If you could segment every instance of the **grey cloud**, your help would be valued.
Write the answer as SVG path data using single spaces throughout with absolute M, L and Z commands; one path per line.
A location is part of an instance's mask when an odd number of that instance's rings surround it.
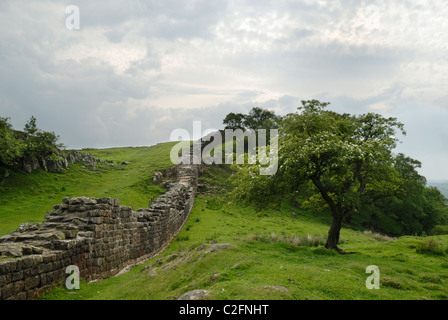
M 99 1 L 77 0 L 73 4 L 79 6 L 82 16 L 82 24 L 83 28 L 99 27 L 108 29 L 106 34 L 111 41 L 118 42 L 123 38 L 123 24 L 130 21 L 136 22 L 136 26 L 142 35 L 148 37 L 158 37 L 171 40 L 178 38 L 190 39 L 196 37 L 210 37 L 210 28 L 220 21 L 220 16 L 226 14 L 226 2 L 216 0 L 186 1 L 163 1 L 123 0 L 111 2 L 103 0 Z
M 376 105 L 388 105 L 384 113 L 396 116 L 405 123 L 408 134 L 400 148 L 412 157 L 424 160 L 424 171 L 431 178 L 448 178 L 448 174 L 440 165 L 446 158 L 448 132 L 446 126 L 448 101 L 446 94 L 435 93 L 431 98 L 411 99 L 404 94 L 418 89 L 424 84 L 429 91 L 441 86 L 432 79 L 412 79 L 414 70 L 403 72 L 405 66 L 433 64 L 431 58 L 444 56 L 444 49 L 440 46 L 432 53 L 431 40 L 424 55 L 407 37 L 401 44 L 385 43 L 381 39 L 391 34 L 400 40 L 400 30 L 394 29 L 385 33 L 368 33 L 375 39 L 355 39 L 367 29 L 366 21 L 354 21 L 357 11 L 367 4 L 385 9 L 383 1 L 360 2 L 356 0 L 320 2 L 276 0 L 244 1 L 189 1 L 87 0 L 30 2 L 17 0 L 0 2 L 0 12 L 4 25 L 0 32 L 0 116 L 10 116 L 15 127 L 21 128 L 32 114 L 43 129 L 56 132 L 70 148 L 140 145 L 148 145 L 168 140 L 171 131 L 177 128 L 191 129 L 193 120 L 201 120 L 204 128 L 222 128 L 222 118 L 230 112 L 246 113 L 254 106 L 269 108 L 280 114 L 295 112 L 301 100 L 316 98 L 330 103 L 337 112 L 364 113 Z M 118 72 L 105 56 L 111 53 L 100 45 L 135 46 L 139 50 L 138 59 L 130 59 L 123 73 Z M 81 31 L 72 34 L 65 29 L 64 5 L 79 5 L 81 12 Z M 405 15 L 414 16 L 425 10 L 431 12 L 433 3 L 421 4 L 419 8 L 411 1 L 398 1 Z M 77 52 L 82 44 L 99 48 L 99 53 L 74 60 L 60 53 Z M 216 97 L 216 102 L 207 102 L 207 106 L 195 106 L 193 97 Z M 248 17 L 261 27 L 255 30 L 240 28 Z M 160 97 L 173 101 L 176 106 L 189 105 L 187 109 L 160 102 Z M 177 65 L 167 63 L 166 57 L 176 59 Z M 278 20 L 265 22 L 266 16 Z

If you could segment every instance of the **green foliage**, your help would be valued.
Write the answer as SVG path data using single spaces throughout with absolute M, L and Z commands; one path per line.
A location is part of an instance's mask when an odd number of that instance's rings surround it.
M 434 235 L 448 235 L 448 225 L 438 225 L 433 228 L 431 233 Z
M 24 131 L 26 133 L 32 136 L 37 135 L 35 134 L 39 132 L 39 130 L 37 127 L 36 121 L 37 121 L 35 117 L 33 116 L 31 116 L 30 120 L 25 124 Z
M 236 113 L 236 114 L 232 112 L 227 115 L 223 121 L 226 126 L 225 129 L 234 129 L 251 130 L 266 129 L 266 130 L 278 127 L 278 123 L 282 117 L 276 115 L 275 112 L 257 107 L 253 107 L 250 112 L 246 115 L 240 113 Z
M 259 129 L 266 129 L 277 128 L 278 122 L 281 118 L 275 115 L 275 112 L 264 109 L 258 107 L 254 107 L 244 119 L 244 126 L 248 129 L 256 130 Z
M 232 168 L 238 173 L 231 179 L 236 187 L 232 194 L 235 201 L 244 201 L 253 203 L 260 208 L 276 207 L 286 199 L 295 202 L 303 209 L 308 209 L 316 212 L 329 211 L 335 217 L 342 217 L 343 221 L 356 228 L 374 230 L 391 236 L 432 234 L 436 225 L 448 225 L 448 211 L 447 200 L 438 189 L 426 186 L 426 179 L 416 171 L 422 166 L 420 162 L 404 155 L 392 153 L 398 141 L 398 134 L 406 134 L 402 124 L 394 118 L 386 118 L 374 113 L 359 115 L 340 114 L 325 109 L 330 105 L 316 100 L 303 101 L 299 112 L 285 116 L 281 122 L 279 142 L 279 172 L 272 176 L 260 176 L 258 166 L 248 165 L 236 165 Z M 444 232 L 442 227 L 438 227 L 435 232 Z
M 402 124 L 394 118 L 385 118 L 380 115 L 371 113 L 360 115 L 339 114 L 335 112 L 326 110 L 328 104 L 315 100 L 303 101 L 297 113 L 286 115 L 281 122 L 279 141 L 279 169 L 276 175 L 270 176 L 257 175 L 257 167 L 246 165 L 235 168 L 237 172 L 234 179 L 236 186 L 235 198 L 264 203 L 281 200 L 286 195 L 299 191 L 311 181 L 315 191 L 308 200 L 307 205 L 315 205 L 322 209 L 323 202 L 329 208 L 335 223 L 327 242 L 328 247 L 336 248 L 342 221 L 358 211 L 362 204 L 370 202 L 399 193 L 402 187 L 403 180 L 395 166 L 392 151 L 396 145 L 398 132 L 405 134 Z
M 239 129 L 244 130 L 245 128 L 244 123 L 245 115 L 238 113 L 236 114 L 232 112 L 228 114 L 223 121 L 223 122 L 226 126 L 225 129 L 235 129 L 233 130 Z
M 423 241 L 419 243 L 417 247 L 416 252 L 422 254 L 426 254 L 443 255 L 444 253 L 444 249 L 442 248 L 437 240 L 433 238 L 429 238 L 428 240 Z
M 420 162 L 404 156 L 403 154 L 398 154 L 394 160 L 394 166 L 399 173 L 403 181 L 401 192 L 388 198 L 378 199 L 372 203 L 366 204 L 361 208 L 359 214 L 355 216 L 351 222 L 354 225 L 360 225 L 366 228 L 377 230 L 390 235 L 420 235 L 424 233 L 431 234 L 433 229 L 436 225 L 442 225 L 447 223 L 447 207 L 444 197 L 437 188 L 430 187 L 426 187 L 426 179 L 422 176 L 418 174 L 417 169 L 421 167 Z
M 25 134 L 26 132 L 25 141 L 26 146 L 24 154 L 27 159 L 33 159 L 46 158 L 52 156 L 54 158 L 59 154 L 59 150 L 64 147 L 62 144 L 58 144 L 59 137 L 53 132 L 47 132 L 37 128 L 36 119 L 33 115 L 25 125 L 24 130 Z
M 25 125 L 23 132 L 13 130 L 8 118 L 0 118 L 0 165 L 9 166 L 11 167 L 19 165 L 24 160 L 38 160 L 42 159 L 55 160 L 59 159 L 60 149 L 65 147 L 63 144 L 58 143 L 59 137 L 53 132 L 47 132 L 42 130 L 37 127 L 36 118 L 32 115 L 30 119 Z
M 220 210 L 222 208 L 223 204 L 221 199 L 213 198 L 209 198 L 209 199 L 205 201 L 207 205 L 206 207 L 207 209 L 216 210 Z
M 23 141 L 17 137 L 17 133 L 13 130 L 8 118 L 4 118 L 0 117 L 0 164 L 8 166 L 13 166 L 17 164 L 19 160 L 23 155 L 25 149 L 25 145 Z

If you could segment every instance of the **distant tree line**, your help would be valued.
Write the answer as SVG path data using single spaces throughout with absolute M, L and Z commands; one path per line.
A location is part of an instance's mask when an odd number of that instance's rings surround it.
M 248 114 L 236 113 L 231 112 L 227 115 L 223 121 L 226 129 L 240 129 L 244 131 L 248 130 L 267 129 L 265 130 L 276 128 L 278 128 L 279 123 L 283 117 L 277 115 L 272 111 L 258 107 L 253 107 Z
M 8 167 L 15 167 L 20 166 L 23 161 L 34 159 L 46 159 L 57 160 L 60 153 L 60 149 L 64 147 L 64 144 L 58 143 L 59 137 L 53 132 L 49 132 L 42 130 L 37 127 L 36 118 L 32 115 L 30 119 L 25 125 L 23 131 L 14 130 L 10 122 L 9 118 L 0 117 L 0 165 Z

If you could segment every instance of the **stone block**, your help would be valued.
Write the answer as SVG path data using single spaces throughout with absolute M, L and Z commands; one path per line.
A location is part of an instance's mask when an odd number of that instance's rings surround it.
M 43 262 L 43 260 L 42 256 L 38 255 L 30 255 L 32 256 L 27 256 L 22 259 L 23 268 L 32 268 Z
M 24 279 L 23 278 L 23 273 L 24 275 L 23 271 L 20 271 L 12 273 L 12 276 L 11 281 L 14 282 L 20 280 Z
M 39 286 L 40 282 L 40 276 L 37 275 L 26 278 L 23 282 L 24 282 L 24 289 L 27 290 L 34 288 L 38 286 Z

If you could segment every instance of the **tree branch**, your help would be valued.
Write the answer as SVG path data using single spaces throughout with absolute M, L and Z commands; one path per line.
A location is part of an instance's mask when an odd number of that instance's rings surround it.
M 330 207 L 331 212 L 334 214 L 339 214 L 339 210 L 338 210 L 336 205 L 333 199 L 330 197 L 325 189 L 325 188 L 317 176 L 312 176 L 311 179 L 315 186 L 317 187 L 323 198 L 327 203 Z

